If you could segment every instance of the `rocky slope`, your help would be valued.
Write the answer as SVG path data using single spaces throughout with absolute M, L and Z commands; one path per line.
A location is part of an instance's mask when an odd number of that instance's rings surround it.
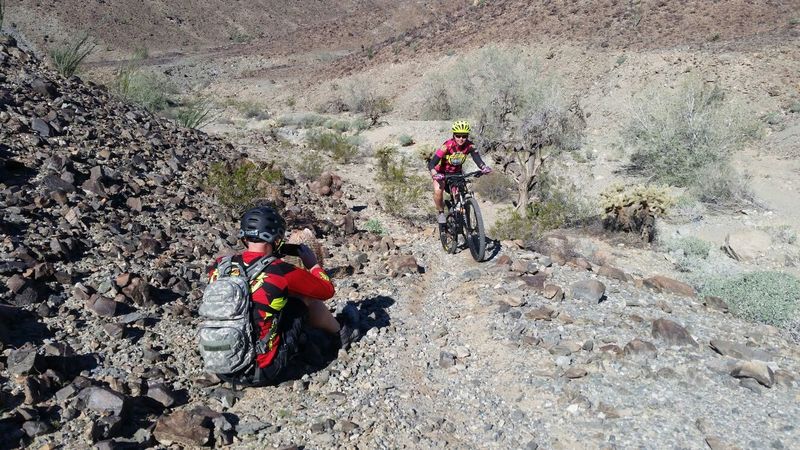
M 91 442 L 118 436 L 131 436 L 152 427 L 165 408 L 186 403 L 196 395 L 189 379 L 197 374 L 199 361 L 195 349 L 196 306 L 202 290 L 206 264 L 236 244 L 234 217 L 207 195 L 202 186 L 210 164 L 240 159 L 243 155 L 231 145 L 113 99 L 104 87 L 54 74 L 33 57 L 17 48 L 13 39 L 3 36 L 0 41 L 0 175 L 0 346 L 0 447 L 30 443 L 31 437 L 56 432 L 48 438 L 85 448 Z M 283 207 L 291 227 L 308 227 L 331 240 L 331 245 L 374 246 L 379 239 L 345 240 L 344 207 L 337 195 L 319 198 L 287 180 L 270 194 L 272 200 Z M 149 431 L 136 437 L 139 446 L 153 441 Z

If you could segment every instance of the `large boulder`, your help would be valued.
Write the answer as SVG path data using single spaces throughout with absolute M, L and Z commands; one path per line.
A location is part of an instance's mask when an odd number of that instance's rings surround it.
M 731 233 L 726 236 L 724 244 L 722 248 L 730 257 L 740 261 L 750 261 L 767 254 L 772 243 L 772 238 L 767 232 L 760 230 L 749 230 L 739 230 Z

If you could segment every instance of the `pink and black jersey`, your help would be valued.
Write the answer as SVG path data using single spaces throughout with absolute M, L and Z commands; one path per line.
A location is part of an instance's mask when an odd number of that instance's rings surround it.
M 469 140 L 465 140 L 463 144 L 459 146 L 454 139 L 449 139 L 436 151 L 429 163 L 429 170 L 435 169 L 437 172 L 447 174 L 454 174 L 462 172 L 462 166 L 466 160 L 467 156 L 471 156 L 476 165 L 480 168 L 485 166 L 473 143 Z

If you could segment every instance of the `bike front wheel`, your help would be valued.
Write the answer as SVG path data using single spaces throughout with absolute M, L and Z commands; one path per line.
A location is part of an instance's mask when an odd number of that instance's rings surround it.
M 456 252 L 458 244 L 458 221 L 452 212 L 447 215 L 445 227 L 444 231 L 440 232 L 440 239 L 444 250 L 448 253 L 453 254 Z
M 477 200 L 473 198 L 469 198 L 465 205 L 465 220 L 464 235 L 473 258 L 477 261 L 482 261 L 485 256 L 486 241 L 485 238 L 485 231 L 481 213 Z

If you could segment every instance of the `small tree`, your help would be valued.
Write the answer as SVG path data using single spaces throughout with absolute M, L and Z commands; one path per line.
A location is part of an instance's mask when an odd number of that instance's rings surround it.
M 519 51 L 488 47 L 460 60 L 444 75 L 434 75 L 429 78 L 425 115 L 430 118 L 451 119 L 458 117 L 471 117 L 477 120 L 473 133 L 474 140 L 481 151 L 486 153 L 506 173 L 513 178 L 517 186 L 516 211 L 528 213 L 528 207 L 534 200 L 539 177 L 546 162 L 560 153 L 580 148 L 583 137 L 585 122 L 583 112 L 576 102 L 568 100 L 555 79 L 542 75 L 536 62 Z

